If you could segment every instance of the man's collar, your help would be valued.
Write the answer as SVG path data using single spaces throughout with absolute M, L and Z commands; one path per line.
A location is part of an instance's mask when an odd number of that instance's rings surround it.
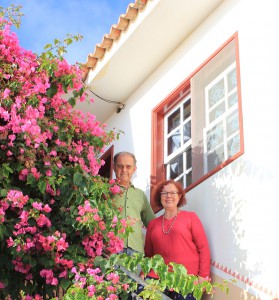
M 130 182 L 130 186 L 129 184 L 128 188 L 131 187 L 135 189 L 135 185 L 134 187 L 133 183 Z M 119 186 L 123 189 L 125 190 L 127 188 L 125 187 L 120 184 Z

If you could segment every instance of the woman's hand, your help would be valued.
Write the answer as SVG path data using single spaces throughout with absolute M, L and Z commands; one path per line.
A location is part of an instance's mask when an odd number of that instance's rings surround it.
M 208 283 L 211 279 L 207 276 L 208 277 L 201 277 L 199 276 L 198 280 L 199 284 L 204 283 L 202 282 L 208 281 Z M 203 290 L 204 293 L 206 291 L 206 287 L 204 287 Z

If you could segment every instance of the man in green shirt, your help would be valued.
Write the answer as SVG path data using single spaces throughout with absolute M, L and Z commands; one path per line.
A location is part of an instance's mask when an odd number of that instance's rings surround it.
M 131 182 L 132 176 L 136 170 L 136 161 L 135 157 L 132 153 L 126 152 L 119 152 L 114 157 L 114 171 L 117 178 L 122 189 L 122 193 L 115 195 L 115 201 L 116 205 L 120 208 L 121 214 L 123 218 L 131 218 L 137 220 L 133 226 L 134 232 L 130 233 L 125 243 L 124 247 L 124 252 L 131 255 L 135 251 L 139 252 L 144 253 L 144 240 L 142 230 L 142 225 L 147 226 L 150 220 L 155 219 L 155 214 L 154 214 L 145 194 L 141 189 L 135 187 Z

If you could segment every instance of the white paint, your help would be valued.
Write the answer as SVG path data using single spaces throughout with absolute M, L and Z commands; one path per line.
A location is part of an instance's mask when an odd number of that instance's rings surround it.
M 279 36 L 278 32 L 279 24 L 277 1 L 267 0 L 227 0 L 186 38 L 184 42 L 161 63 L 137 88 L 128 98 L 126 108 L 119 114 L 113 114 L 106 122 L 110 128 L 119 128 L 125 132 L 115 144 L 115 152 L 126 150 L 135 153 L 138 161 L 138 169 L 134 177 L 134 183 L 146 191 L 149 197 L 151 158 L 151 110 L 159 103 L 226 41 L 237 31 L 239 35 L 239 42 L 245 154 L 223 169 L 187 193 L 188 203 L 185 209 L 196 211 L 203 223 L 209 239 L 213 260 L 251 280 L 276 295 L 279 291 L 278 277 L 279 263 L 278 255 L 279 251 L 279 219 L 278 215 L 279 207 L 278 201 L 279 171 L 278 119 L 279 105 L 278 91 L 279 83 Z M 240 287 L 263 299 L 269 298 L 261 289 L 238 282 Z M 219 270 L 212 268 L 218 275 L 227 278 L 227 274 Z M 185 12 L 186 23 L 189 12 Z M 162 21 L 162 32 L 165 26 Z M 229 294 L 225 299 L 231 299 Z M 133 60 L 132 53 L 129 59 Z

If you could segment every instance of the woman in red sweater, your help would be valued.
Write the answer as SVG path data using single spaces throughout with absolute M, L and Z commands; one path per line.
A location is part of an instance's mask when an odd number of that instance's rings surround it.
M 172 180 L 167 180 L 158 184 L 155 189 L 154 196 L 154 201 L 165 210 L 163 215 L 153 220 L 148 224 L 145 243 L 145 256 L 151 257 L 158 253 L 163 257 L 166 264 L 173 262 L 184 265 L 188 273 L 199 277 L 199 281 L 208 280 L 210 273 L 210 251 L 206 235 L 202 224 L 196 213 L 180 210 L 180 207 L 186 204 L 185 193 L 183 188 L 180 183 Z M 176 300 L 184 299 L 181 294 L 174 293 L 168 296 Z M 148 277 L 158 278 L 157 274 L 152 269 Z M 190 293 L 185 299 L 189 300 L 194 298 Z

